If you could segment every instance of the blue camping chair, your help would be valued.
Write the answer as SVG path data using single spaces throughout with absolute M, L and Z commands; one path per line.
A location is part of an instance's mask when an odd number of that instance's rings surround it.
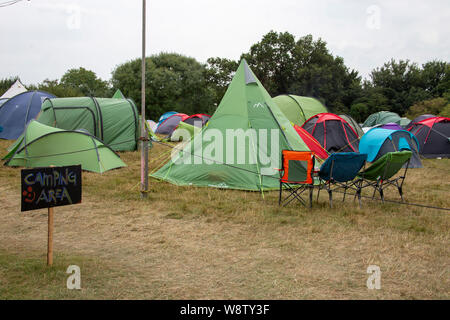
M 330 207 L 332 208 L 332 192 L 340 189 L 344 189 L 343 201 L 345 201 L 346 192 L 349 188 L 355 191 L 358 197 L 360 208 L 361 206 L 361 189 L 359 184 L 355 183 L 355 179 L 360 170 L 365 164 L 367 158 L 367 154 L 363 154 L 352 152 L 348 152 L 344 153 L 335 153 L 330 155 L 320 168 L 318 175 L 321 181 L 318 192 L 317 202 L 322 188 L 328 190 Z

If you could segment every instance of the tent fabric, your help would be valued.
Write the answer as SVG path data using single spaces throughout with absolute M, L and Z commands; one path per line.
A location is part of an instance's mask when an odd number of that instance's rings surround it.
M 380 124 L 395 123 L 400 124 L 402 118 L 396 113 L 387 111 L 382 111 L 372 114 L 367 118 L 363 124 L 363 127 L 372 127 Z
M 18 138 L 24 131 L 27 124 L 39 114 L 43 101 L 48 98 L 54 98 L 55 96 L 46 92 L 35 90 L 37 91 L 28 91 L 17 95 L 5 102 L 0 109 L 0 126 L 4 129 L 0 134 L 0 139 L 14 140 Z
M 319 101 L 317 99 L 310 97 L 299 96 L 293 95 L 280 95 L 272 99 L 273 100 L 288 120 L 297 125 L 300 126 L 308 119 L 313 116 L 320 113 L 324 113 L 328 112 L 327 108 Z
M 188 139 L 192 139 L 195 135 L 201 131 L 201 128 L 197 127 L 198 126 L 191 125 L 185 122 L 180 122 L 179 124 L 170 137 L 170 141 L 171 141 L 175 142 L 184 141 Z
M 310 118 L 303 124 L 302 128 L 309 132 L 321 145 L 325 149 L 330 153 L 339 152 L 358 152 L 359 136 L 351 126 L 343 119 L 337 115 L 330 113 L 320 113 Z
M 427 119 L 436 117 L 435 115 L 429 114 L 422 114 L 424 115 L 420 115 L 413 119 L 405 128 L 407 130 L 413 126 L 413 124 L 421 121 Z
M 169 111 L 171 112 L 167 112 L 162 115 L 161 116 L 158 121 L 158 123 L 160 123 L 172 115 L 179 113 L 175 111 Z
M 76 165 L 80 164 L 83 170 L 101 173 L 112 169 L 126 166 L 117 154 L 111 149 L 89 133 L 81 131 L 69 131 L 47 126 L 34 120 L 29 123 L 22 138 L 14 144 L 14 146 L 6 157 L 5 165 L 10 166 L 33 167 L 44 167 L 52 165 L 59 166 Z
M 399 122 L 399 125 L 403 128 L 407 127 L 411 122 L 411 120 L 405 117 L 402 117 Z
M 360 139 L 359 148 L 360 153 L 368 154 L 367 161 L 372 162 L 377 160 L 385 154 L 389 152 L 395 152 L 403 150 L 408 150 L 412 152 L 412 157 L 408 167 L 413 168 L 421 168 L 422 166 L 419 153 L 420 149 L 419 143 L 416 137 L 406 130 L 393 130 L 382 128 L 374 128 L 368 132 Z
M 2 105 L 8 100 L 10 99 L 7 98 L 0 98 L 0 109 Z
M 186 120 L 189 116 L 185 114 L 179 113 L 170 116 L 161 122 L 160 122 L 155 131 L 155 133 L 160 134 L 165 134 L 170 135 L 176 128 L 180 122 Z
M 354 152 L 344 152 L 342 153 L 337 153 L 331 154 L 325 162 L 320 166 L 319 176 L 322 180 L 327 181 L 347 182 L 348 181 L 353 180 L 364 165 L 368 155 Z
M 28 91 L 26 87 L 21 83 L 19 79 L 17 79 L 11 87 L 1 96 L 0 95 L 0 99 L 9 99 L 17 95 Z
M 312 135 L 304 129 L 297 125 L 294 125 L 294 128 L 300 137 L 312 152 L 314 152 L 315 157 L 319 158 L 319 159 L 323 160 L 327 159 L 329 155 L 328 153 Z
M 160 118 L 159 118 L 156 126 L 154 130 L 155 131 L 156 131 L 159 125 L 165 120 L 172 115 L 179 113 L 175 111 L 169 111 L 171 112 L 167 112 L 160 116 Z
M 279 173 L 275 168 L 281 168 L 281 150 L 310 151 L 305 143 L 299 138 L 294 128 L 275 103 L 243 59 L 216 111 L 204 128 L 159 170 L 151 176 L 179 185 L 189 185 L 257 191 L 272 190 L 279 190 Z
M 378 127 L 380 128 L 392 130 L 403 130 L 403 127 L 396 123 L 389 123 L 381 125 Z
M 151 120 L 147 120 L 147 122 L 149 126 L 152 130 L 153 131 L 155 131 L 157 124 L 155 121 Z
M 190 116 L 184 120 L 182 121 L 190 125 L 194 125 L 198 127 L 203 127 L 208 121 L 212 117 L 206 114 L 195 114 Z
M 66 98 L 46 99 L 42 106 L 42 111 L 37 120 L 41 123 L 58 128 L 66 130 L 74 130 L 83 129 L 99 139 L 116 151 L 129 151 L 136 150 L 140 131 L 138 113 L 137 109 L 133 102 L 129 99 L 104 98 L 84 97 L 76 97 L 72 98 Z
M 122 93 L 120 89 L 117 89 L 113 96 L 112 97 L 112 98 L 119 99 L 126 99 L 126 98 L 123 93 Z
M 362 137 L 364 135 L 364 131 L 363 130 L 356 120 L 354 120 L 350 115 L 344 114 L 338 115 L 347 122 L 355 131 L 358 135 L 360 137 Z
M 436 158 L 441 157 L 450 158 L 450 118 L 444 117 L 433 117 L 414 123 L 408 130 L 413 134 L 414 134 L 419 142 L 420 150 L 420 154 L 426 158 Z

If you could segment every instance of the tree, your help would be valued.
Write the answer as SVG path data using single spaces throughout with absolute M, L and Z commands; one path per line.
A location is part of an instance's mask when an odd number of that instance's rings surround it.
M 386 110 L 395 112 L 403 116 L 406 112 L 410 116 L 416 113 L 421 109 L 433 109 L 435 104 L 434 98 L 438 98 L 443 96 L 445 92 L 450 91 L 450 66 L 447 62 L 437 61 L 436 60 L 425 63 L 420 67 L 415 63 L 405 60 L 396 61 L 392 59 L 381 67 L 374 69 L 371 73 L 371 81 L 364 85 L 364 98 L 354 102 L 356 103 L 366 103 L 366 108 L 369 114 L 382 110 Z M 420 104 L 421 101 L 429 101 L 424 105 Z M 416 106 L 414 110 L 410 109 L 412 105 Z M 384 97 L 380 103 L 380 95 Z
M 250 51 L 241 55 L 241 60 L 246 59 L 253 71 L 269 92 L 273 95 L 277 95 L 287 93 L 294 81 L 296 71 L 297 63 L 302 61 L 295 61 L 297 48 L 294 36 L 288 32 L 278 33 L 271 31 L 262 37 L 261 41 L 251 46 Z
M 213 113 L 215 109 L 214 104 L 215 95 L 212 88 L 207 85 L 206 76 L 206 67 L 192 58 L 172 53 L 163 53 L 146 58 L 146 112 L 150 118 L 157 119 L 162 113 L 175 110 L 175 111 L 188 114 L 199 113 Z M 114 88 L 120 88 L 125 95 L 131 98 L 139 104 L 141 103 L 141 59 L 136 59 L 117 66 L 113 72 L 112 77 L 112 83 Z
M 442 97 L 446 91 L 450 91 L 450 63 L 445 62 L 443 61 L 433 60 L 422 65 L 422 70 L 421 74 L 423 87 L 431 96 L 436 97 Z
M 111 95 L 110 89 L 107 81 L 104 81 L 97 77 L 95 72 L 88 70 L 82 67 L 76 69 L 71 69 L 66 72 L 61 78 L 60 83 L 63 87 L 72 89 L 76 92 L 82 93 L 77 95 L 87 96 L 106 97 Z
M 419 102 L 410 107 L 406 116 L 411 119 L 413 119 L 418 116 L 424 114 L 431 114 L 448 117 L 450 116 L 450 101 L 445 98 L 435 98 L 428 100 Z
M 57 79 L 53 80 L 45 79 L 43 82 L 36 85 L 32 85 L 28 86 L 29 90 L 39 90 L 47 92 L 53 94 L 57 97 L 71 97 L 84 96 L 84 94 L 79 90 L 75 88 L 69 87 L 67 87 L 61 84 Z
M 390 110 L 389 100 L 383 93 L 379 88 L 373 86 L 370 82 L 366 81 L 364 84 L 364 93 L 361 97 L 357 99 L 351 104 L 350 110 L 350 114 L 357 122 L 362 123 L 370 115 L 379 111 Z
M 296 41 L 294 36 L 288 32 L 280 33 L 271 31 L 262 37 L 261 41 L 251 46 L 249 52 L 241 54 L 241 59 L 245 58 L 258 78 L 273 97 L 282 94 L 292 94 L 315 97 L 322 101 L 329 108 L 335 112 L 348 112 L 352 102 L 361 96 L 361 80 L 357 71 L 348 69 L 341 57 L 334 57 L 328 50 L 325 42 L 320 39 L 315 41 L 311 35 L 305 36 Z M 218 92 L 223 93 L 231 80 L 232 73 L 237 67 L 238 63 L 231 60 L 216 58 L 212 58 L 208 60 L 209 65 L 208 70 L 209 78 L 215 81 Z
M 226 91 L 239 65 L 239 63 L 233 60 L 228 60 L 230 59 L 215 57 L 217 58 L 210 58 L 207 60 L 207 64 L 205 72 L 206 82 L 207 80 L 208 85 L 213 91 L 215 95 L 214 100 L 217 105 L 222 98 Z

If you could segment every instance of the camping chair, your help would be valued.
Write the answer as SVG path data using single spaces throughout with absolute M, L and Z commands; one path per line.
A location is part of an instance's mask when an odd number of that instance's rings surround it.
M 312 206 L 312 200 L 314 183 L 313 174 L 315 160 L 313 152 L 282 150 L 282 169 L 277 169 L 280 173 L 279 205 L 287 206 L 291 202 L 296 199 L 302 204 L 306 206 L 306 202 L 301 195 L 309 189 L 310 209 Z M 289 193 L 286 198 L 282 199 L 282 193 L 283 189 Z
M 344 153 L 335 153 L 330 155 L 320 168 L 318 174 L 322 183 L 319 186 L 317 197 L 317 201 L 318 201 L 321 189 L 325 189 L 328 191 L 330 208 L 332 208 L 332 192 L 340 189 L 344 189 L 343 201 L 345 201 L 345 197 L 348 189 L 351 189 L 355 191 L 355 196 L 358 196 L 359 204 L 361 208 L 361 188 L 355 179 L 367 160 L 367 154 L 363 154 L 352 152 L 346 152 Z
M 412 154 L 412 151 L 400 151 L 396 152 L 391 152 L 387 153 L 370 165 L 370 167 L 361 172 L 358 176 L 358 183 L 361 189 L 368 187 L 373 187 L 374 191 L 372 197 L 373 200 L 377 191 L 378 191 L 383 202 L 384 202 L 384 189 L 390 186 L 396 186 L 399 192 L 402 201 L 403 203 L 403 192 L 402 188 Z M 406 164 L 404 174 L 395 178 L 391 178 L 398 173 L 405 164 Z

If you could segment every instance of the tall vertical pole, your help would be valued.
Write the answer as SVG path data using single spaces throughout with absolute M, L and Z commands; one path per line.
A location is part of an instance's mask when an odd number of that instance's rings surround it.
M 141 92 L 141 153 L 141 198 L 147 198 L 148 184 L 148 135 L 146 131 L 145 121 L 145 79 L 146 59 L 146 55 L 145 51 L 146 47 L 146 0 L 143 0 L 142 15 L 142 51 Z

